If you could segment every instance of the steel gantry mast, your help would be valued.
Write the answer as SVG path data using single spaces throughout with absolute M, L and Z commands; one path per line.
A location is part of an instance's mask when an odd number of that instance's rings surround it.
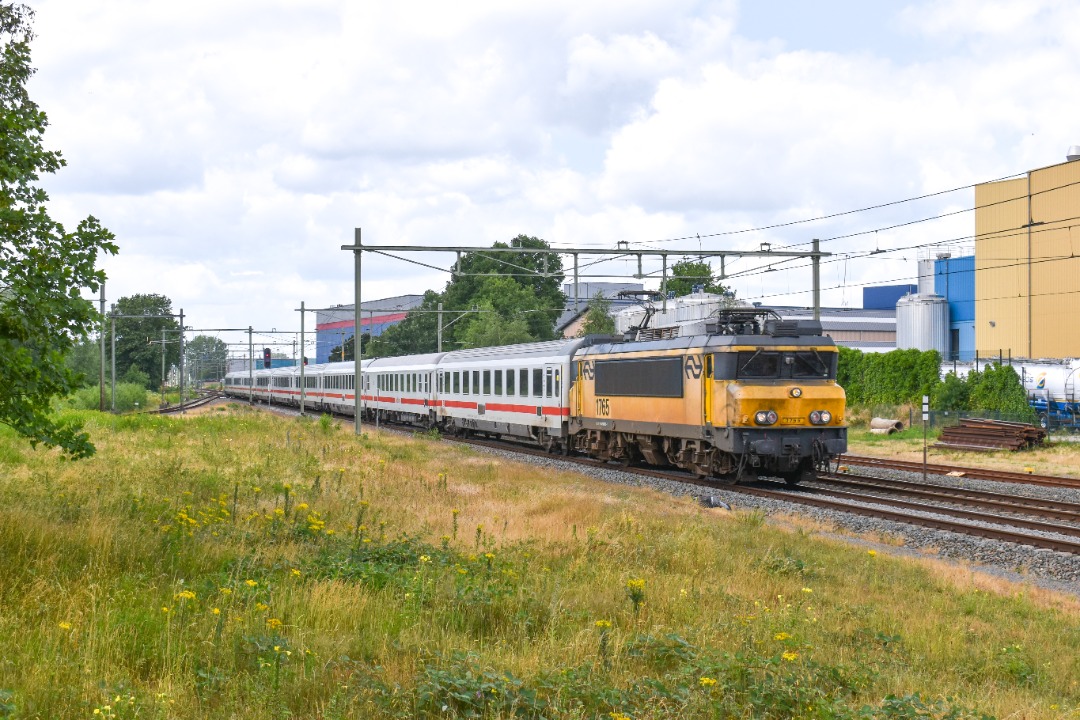
M 579 256 L 596 256 L 602 258 L 636 258 L 638 270 L 634 277 L 642 279 L 642 260 L 647 257 L 660 257 L 663 264 L 661 287 L 666 288 L 669 257 L 718 257 L 721 261 L 721 273 L 718 280 L 727 278 L 725 261 L 727 257 L 806 258 L 812 259 L 813 307 L 814 319 L 820 319 L 820 259 L 833 254 L 820 251 L 819 241 L 813 240 L 813 251 L 773 250 L 763 243 L 761 250 L 716 250 L 632 249 L 624 241 L 615 249 L 583 248 L 559 248 L 438 246 L 362 245 L 361 228 L 354 228 L 354 244 L 341 246 L 341 250 L 353 252 L 354 259 L 354 334 L 356 371 L 355 414 L 355 434 L 361 434 L 360 401 L 361 392 L 360 351 L 362 268 L 362 252 L 372 252 L 381 254 L 447 252 L 455 253 L 459 260 L 463 253 L 497 254 L 501 253 L 570 255 L 573 259 L 575 303 L 578 297 L 579 267 Z M 618 276 L 609 273 L 598 277 Z M 543 275 L 544 271 L 528 272 Z

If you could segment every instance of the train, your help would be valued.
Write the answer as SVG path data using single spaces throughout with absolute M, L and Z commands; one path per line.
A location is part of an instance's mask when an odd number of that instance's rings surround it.
M 532 443 L 552 453 L 577 453 L 608 461 L 675 467 L 724 483 L 749 482 L 764 474 L 794 484 L 814 477 L 847 450 L 846 395 L 836 381 L 838 350 L 816 320 L 783 320 L 771 310 L 756 307 L 723 309 L 705 327 L 705 334 L 647 339 L 595 336 L 408 356 L 367 359 L 360 362 L 360 411 L 366 420 L 402 423 L 452 434 L 503 437 Z M 303 392 L 305 409 L 351 414 L 356 413 L 356 363 L 336 362 L 305 367 Z M 224 378 L 224 392 L 234 398 L 297 405 L 301 402 L 300 367 L 231 372 Z

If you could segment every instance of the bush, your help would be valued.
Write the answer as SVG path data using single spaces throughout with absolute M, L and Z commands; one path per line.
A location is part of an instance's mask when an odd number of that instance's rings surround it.
M 875 353 L 865 354 L 860 351 L 839 347 L 838 383 L 845 389 L 849 403 L 858 405 L 873 404 L 901 405 L 921 403 L 921 395 L 929 395 L 940 382 L 939 373 L 941 358 L 937 351 L 895 350 L 888 353 Z
M 116 388 L 116 410 L 122 412 L 128 412 L 133 410 L 146 408 L 148 395 L 146 388 L 142 385 L 135 383 L 117 383 Z M 86 410 L 94 410 L 99 409 L 100 392 L 98 385 L 83 388 L 67 398 L 68 407 Z M 111 397 L 109 388 L 106 388 L 106 407 L 111 407 Z

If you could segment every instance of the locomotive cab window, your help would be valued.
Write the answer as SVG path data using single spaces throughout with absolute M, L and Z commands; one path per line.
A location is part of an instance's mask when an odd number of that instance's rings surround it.
M 760 349 L 756 351 L 738 352 L 736 378 L 768 379 L 780 377 L 780 368 L 781 358 L 780 353 L 767 351 Z
M 794 351 L 768 351 L 762 348 L 755 351 L 741 351 L 736 355 L 735 374 L 736 379 L 775 379 L 782 378 L 805 379 L 836 379 L 836 370 L 837 354 L 829 352 L 822 353 L 814 349 Z M 720 358 L 717 358 L 717 370 L 720 366 Z
M 792 378 L 835 378 L 836 371 L 835 362 L 837 353 L 820 353 L 814 350 L 796 352 L 792 354 L 791 368 Z

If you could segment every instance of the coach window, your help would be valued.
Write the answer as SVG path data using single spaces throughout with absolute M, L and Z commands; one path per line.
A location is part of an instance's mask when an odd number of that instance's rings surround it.
M 472 373 L 472 389 L 474 395 L 479 395 L 481 391 L 481 386 L 480 371 L 474 370 Z
M 460 372 L 456 371 L 452 373 L 452 392 L 455 394 L 461 394 Z
M 528 369 L 519 369 L 518 374 L 518 391 L 520 397 L 528 397 Z
M 532 393 L 534 397 L 543 397 L 543 368 L 534 368 L 532 372 Z
M 506 370 L 506 394 L 508 397 L 515 395 L 515 370 Z
M 492 394 L 491 370 L 482 370 L 483 384 L 483 395 L 487 396 Z
M 494 394 L 498 396 L 503 395 L 503 370 L 494 370 Z M 507 376 L 511 375 L 513 371 L 507 371 Z

